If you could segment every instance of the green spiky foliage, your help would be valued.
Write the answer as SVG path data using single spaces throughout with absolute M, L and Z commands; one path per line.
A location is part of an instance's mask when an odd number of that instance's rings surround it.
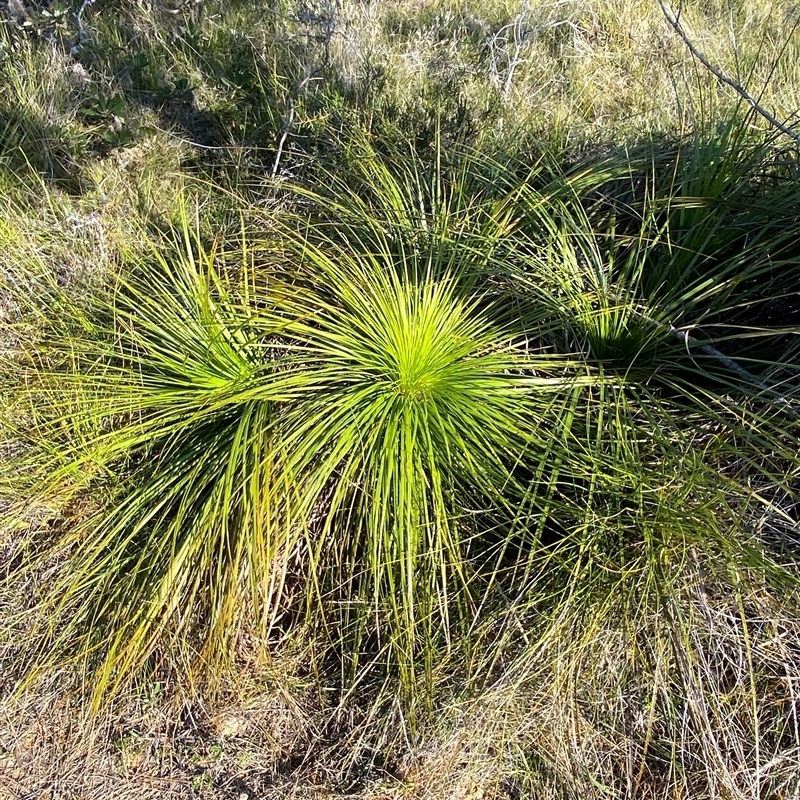
M 536 375 L 526 347 L 490 317 L 491 303 L 462 297 L 453 264 L 432 265 L 448 243 L 435 240 L 400 257 L 388 247 L 353 256 L 331 241 L 326 249 L 285 228 L 278 251 L 272 241 L 261 244 L 260 266 L 232 264 L 227 253 L 205 248 L 185 226 L 183 242 L 138 263 L 112 287 L 100 292 L 88 311 L 75 311 L 77 325 L 52 348 L 59 370 L 36 364 L 42 388 L 33 390 L 35 424 L 27 439 L 53 444 L 38 489 L 43 495 L 69 493 L 93 481 L 107 493 L 99 508 L 59 538 L 57 548 L 69 552 L 67 564 L 40 608 L 40 624 L 64 621 L 43 638 L 51 652 L 99 653 L 97 687 L 112 690 L 166 640 L 195 647 L 194 661 L 211 674 L 229 662 L 244 618 L 261 637 L 269 637 L 285 614 L 318 627 L 355 668 L 368 638 L 400 672 L 409 691 L 422 673 L 431 681 L 435 654 L 457 629 L 466 629 L 481 591 L 469 585 L 481 571 L 468 562 L 469 539 L 477 533 L 467 518 L 467 501 L 508 510 L 503 491 L 531 430 L 525 400 L 534 388 L 550 393 L 562 380 Z M 270 263 L 277 251 L 285 268 L 278 272 Z M 298 581 L 303 601 L 288 599 Z
M 437 153 L 433 163 L 378 154 L 362 140 L 346 176 L 330 175 L 324 190 L 280 187 L 295 203 L 294 214 L 271 215 L 261 232 L 208 245 L 185 218 L 178 242 L 157 243 L 149 257 L 138 256 L 54 344 L 48 363 L 32 359 L 24 394 L 32 399 L 29 457 L 40 496 L 93 494 L 98 506 L 54 539 L 65 559 L 39 609 L 39 649 L 31 657 L 79 655 L 92 666 L 98 697 L 109 694 L 158 653 L 180 654 L 199 678 L 217 677 L 243 650 L 268 653 L 271 640 L 306 637 L 321 670 L 333 655 L 348 687 L 372 670 L 398 677 L 406 701 L 430 703 L 440 685 L 481 685 L 518 654 L 563 632 L 565 623 L 610 614 L 624 587 L 644 587 L 641 606 L 623 604 L 635 617 L 669 594 L 670 565 L 683 563 L 689 550 L 759 574 L 772 586 L 791 586 L 793 574 L 758 530 L 787 531 L 793 523 L 784 498 L 796 497 L 797 346 L 787 325 L 746 324 L 752 308 L 790 302 L 796 284 L 795 235 L 786 225 L 798 209 L 795 185 L 774 176 L 769 142 L 749 143 L 735 126 L 716 140 L 637 162 L 603 161 L 562 173 L 543 161 L 522 168 L 474 155 Z M 709 313 L 727 326 L 719 338 L 709 336 Z

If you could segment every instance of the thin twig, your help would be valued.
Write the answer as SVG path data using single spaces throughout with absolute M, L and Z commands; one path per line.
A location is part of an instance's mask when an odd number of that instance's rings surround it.
M 319 76 L 330 64 L 330 47 L 336 24 L 333 7 L 328 2 L 327 7 L 327 15 L 324 19 L 326 24 L 324 44 L 324 55 L 322 63 L 308 73 L 293 91 L 289 101 L 289 110 L 281 132 L 271 173 L 274 178 L 277 174 L 286 141 L 291 131 L 295 114 L 297 100 L 309 84 Z
M 272 177 L 275 177 L 278 171 L 285 143 L 291 130 L 294 119 L 297 99 L 311 81 L 316 78 L 326 65 L 321 65 L 309 74 L 300 82 L 290 98 L 289 103 L 289 110 L 281 132 L 271 173 Z
M 693 56 L 701 63 L 719 80 L 733 89 L 759 114 L 778 130 L 800 143 L 800 134 L 779 120 L 762 106 L 758 102 L 746 89 L 726 75 L 711 63 L 705 55 L 699 51 L 687 35 L 680 22 L 680 7 L 676 16 L 663 0 L 658 0 L 659 4 L 666 19 L 683 41 Z
M 733 359 L 729 357 L 713 346 L 706 344 L 702 344 L 689 333 L 690 328 L 677 328 L 671 325 L 667 326 L 656 322 L 657 326 L 663 329 L 668 329 L 671 334 L 685 343 L 687 353 L 692 357 L 689 349 L 690 344 L 697 347 L 705 354 L 719 361 L 723 366 L 739 375 L 743 380 L 761 389 L 773 398 L 775 403 L 783 407 L 793 418 L 799 418 L 800 414 L 794 407 L 789 399 L 779 393 L 759 378 L 748 371 Z
M 800 418 L 800 413 L 794 406 L 791 400 L 781 394 L 758 377 L 750 372 L 736 361 L 709 344 L 703 344 L 689 333 L 695 326 L 676 327 L 670 323 L 664 323 L 644 312 L 637 311 L 638 315 L 645 321 L 660 330 L 684 342 L 688 356 L 692 357 L 690 347 L 695 347 L 708 356 L 715 359 L 725 367 L 738 375 L 745 382 L 757 387 L 773 399 L 775 403 L 781 406 L 794 418 Z

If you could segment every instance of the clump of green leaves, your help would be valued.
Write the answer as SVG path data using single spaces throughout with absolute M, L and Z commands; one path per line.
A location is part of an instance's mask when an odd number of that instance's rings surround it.
M 271 215 L 266 233 L 210 242 L 184 216 L 177 239 L 156 241 L 149 255 L 138 255 L 85 309 L 72 309 L 73 325 L 44 358 L 33 355 L 23 393 L 33 401 L 26 437 L 33 494 L 77 497 L 94 486 L 97 507 L 56 536 L 54 547 L 66 559 L 39 607 L 37 666 L 51 654 L 79 656 L 92 665 L 98 697 L 113 691 L 165 649 L 181 653 L 197 676 L 217 677 L 246 647 L 266 655 L 277 637 L 306 637 L 313 653 L 337 658 L 347 686 L 369 669 L 396 676 L 407 700 L 429 702 L 442 682 L 487 680 L 538 631 L 546 639 L 558 629 L 560 608 L 591 614 L 637 569 L 658 583 L 665 563 L 690 546 L 714 553 L 728 564 L 757 568 L 775 586 L 794 580 L 756 534 L 765 517 L 787 520 L 771 497 L 796 491 L 797 347 L 785 327 L 747 326 L 742 312 L 792 297 L 795 240 L 780 224 L 757 227 L 758 208 L 789 217 L 797 211 L 796 189 L 762 180 L 767 148 L 724 138 L 718 146 L 666 154 L 686 172 L 649 160 L 654 184 L 630 162 L 603 161 L 562 173 L 544 160 L 524 170 L 465 153 L 449 162 L 439 150 L 434 163 L 378 156 L 364 139 L 356 167 L 318 192 L 293 186 L 294 211 Z M 730 317 L 724 337 L 707 341 L 696 333 L 711 310 Z M 720 166 L 720 152 L 732 182 L 703 187 L 702 176 Z M 632 187 L 623 205 L 608 189 L 625 181 Z

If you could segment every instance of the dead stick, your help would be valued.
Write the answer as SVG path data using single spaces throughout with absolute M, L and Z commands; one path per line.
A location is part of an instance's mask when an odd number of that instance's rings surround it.
M 719 80 L 732 88 L 759 114 L 780 131 L 800 144 L 800 134 L 787 126 L 760 105 L 752 95 L 743 87 L 724 74 L 721 70 L 711 64 L 707 57 L 697 49 L 686 33 L 678 17 L 665 4 L 664 0 L 658 0 L 665 17 L 670 24 L 683 41 L 693 56 L 699 61 Z

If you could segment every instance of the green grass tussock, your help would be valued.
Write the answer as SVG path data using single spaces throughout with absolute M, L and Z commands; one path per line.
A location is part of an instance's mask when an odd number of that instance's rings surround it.
M 157 685 L 176 731 L 205 713 L 209 737 L 217 724 L 211 706 L 260 692 L 305 731 L 287 734 L 284 755 L 270 755 L 300 780 L 364 797 L 790 798 L 797 784 L 798 573 L 800 386 L 800 195 L 796 144 L 690 70 L 656 5 L 430 2 L 116 6 L 99 3 L 70 9 L 9 5 L 0 28 L 0 73 L 11 88 L 0 97 L 0 432 L 1 544 L 6 564 L 0 589 L 3 702 L 11 710 L 62 680 L 93 725 L 118 726 Z M 776 38 L 776 10 L 730 3 L 726 11 L 688 3 L 683 20 L 703 51 L 785 117 L 794 100 L 793 39 Z M 226 734 L 216 732 L 213 765 L 193 773 L 191 791 L 223 791 Z M 252 786 L 278 786 L 281 767 L 273 766 Z

